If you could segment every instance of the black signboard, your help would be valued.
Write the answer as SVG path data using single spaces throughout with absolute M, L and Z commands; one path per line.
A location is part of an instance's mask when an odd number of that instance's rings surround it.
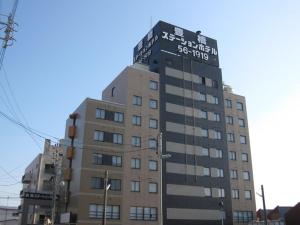
M 202 35 L 200 32 L 192 32 L 182 28 L 160 21 L 159 21 L 138 44 L 134 49 L 133 62 L 148 63 L 148 60 L 154 52 L 161 51 L 167 52 L 174 55 L 188 57 L 201 62 L 218 67 L 219 66 L 218 57 L 217 41 Z

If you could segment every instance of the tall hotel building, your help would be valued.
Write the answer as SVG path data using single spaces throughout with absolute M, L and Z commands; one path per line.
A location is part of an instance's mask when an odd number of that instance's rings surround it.
M 199 32 L 195 33 L 161 21 L 134 47 L 133 65 L 126 67 L 102 93 L 102 100 L 86 99 L 75 111 L 67 121 L 66 138 L 72 137 L 74 146 L 71 154 L 67 154 L 70 161 L 66 178 L 69 190 L 66 210 L 77 214 L 77 223 L 86 225 L 99 224 L 102 218 L 105 183 L 103 178 L 108 170 L 109 184 L 106 215 L 108 224 L 123 225 L 156 224 L 173 225 L 213 225 L 222 224 L 229 225 L 246 223 L 254 218 L 255 208 L 253 180 L 245 100 L 242 96 L 235 95 L 227 85 L 223 91 L 222 75 L 219 67 L 217 41 L 204 36 Z

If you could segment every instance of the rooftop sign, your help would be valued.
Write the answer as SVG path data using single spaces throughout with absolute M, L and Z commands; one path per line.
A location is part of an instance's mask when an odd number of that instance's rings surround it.
M 182 28 L 160 21 L 155 27 L 151 29 L 147 35 L 142 39 L 134 49 L 134 57 L 133 61 L 138 62 L 147 63 L 150 56 L 158 51 L 163 51 L 175 55 L 188 57 L 198 61 L 216 66 L 219 66 L 218 59 L 218 55 L 217 44 L 216 40 L 209 38 L 198 33 L 192 32 Z

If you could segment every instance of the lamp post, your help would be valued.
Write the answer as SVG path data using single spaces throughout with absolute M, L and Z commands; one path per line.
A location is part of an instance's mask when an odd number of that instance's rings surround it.
M 265 201 L 264 188 L 262 184 L 261 186 L 261 194 L 257 193 L 256 194 L 261 197 L 262 197 L 263 204 L 264 218 L 264 224 L 267 225 L 267 214 Z
M 108 170 L 106 170 L 105 173 L 104 188 L 104 199 L 103 210 L 102 221 L 102 225 L 106 225 L 106 214 L 107 198 L 107 193 L 111 185 L 109 184 L 108 183 Z
M 163 164 L 163 160 L 165 160 L 169 158 L 171 158 L 171 154 L 167 154 L 163 155 L 162 148 L 162 133 L 160 133 L 159 136 L 159 147 L 160 169 L 160 221 L 159 225 L 163 225 L 163 211 L 162 196 L 163 192 L 162 189 L 163 183 L 162 185 L 163 178 L 162 180 L 163 172 L 163 167 L 162 169 Z
M 221 221 L 221 225 L 224 225 L 224 203 L 222 199 L 221 199 L 220 203 L 219 201 L 220 213 Z

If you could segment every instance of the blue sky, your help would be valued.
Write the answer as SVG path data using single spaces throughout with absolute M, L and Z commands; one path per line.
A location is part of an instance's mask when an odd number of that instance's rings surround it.
M 248 112 L 256 191 L 261 184 L 265 185 L 267 207 L 279 205 L 295 205 L 300 199 L 299 165 L 297 161 L 300 157 L 297 145 L 300 109 L 299 66 L 300 5 L 299 1 L 281 1 L 277 0 L 227 1 L 188 1 L 154 0 L 146 2 L 135 0 L 86 1 L 80 0 L 20 0 L 15 20 L 19 25 L 15 34 L 16 43 L 7 49 L 4 64 L 10 84 L 22 110 L 28 121 L 30 126 L 58 137 L 64 137 L 65 121 L 69 114 L 87 97 L 99 99 L 103 88 L 126 66 L 132 63 L 133 48 L 148 31 L 159 19 L 193 31 L 200 30 L 205 35 L 218 40 L 219 59 L 223 74 L 223 80 L 232 87 L 236 93 L 246 96 Z M 0 147 L 1 167 L 10 172 L 19 181 L 27 164 L 41 151 L 22 129 L 0 117 Z M 22 185 L 14 185 L 7 187 L 0 186 L 0 197 L 17 195 Z M 0 185 L 15 183 L 15 180 L 0 170 Z M 0 1 L 0 13 L 7 13 L 12 5 L 12 0 Z M 0 111 L 10 114 L 1 98 L 6 98 L 0 88 Z M 5 85 L 4 73 L 0 71 L 0 82 Z M 13 205 L 17 204 L 16 200 L 10 199 L 8 204 Z M 43 139 L 36 138 L 42 147 Z M 0 199 L 0 204 L 6 204 L 6 200 Z M 261 208 L 261 201 L 258 197 L 257 204 Z

